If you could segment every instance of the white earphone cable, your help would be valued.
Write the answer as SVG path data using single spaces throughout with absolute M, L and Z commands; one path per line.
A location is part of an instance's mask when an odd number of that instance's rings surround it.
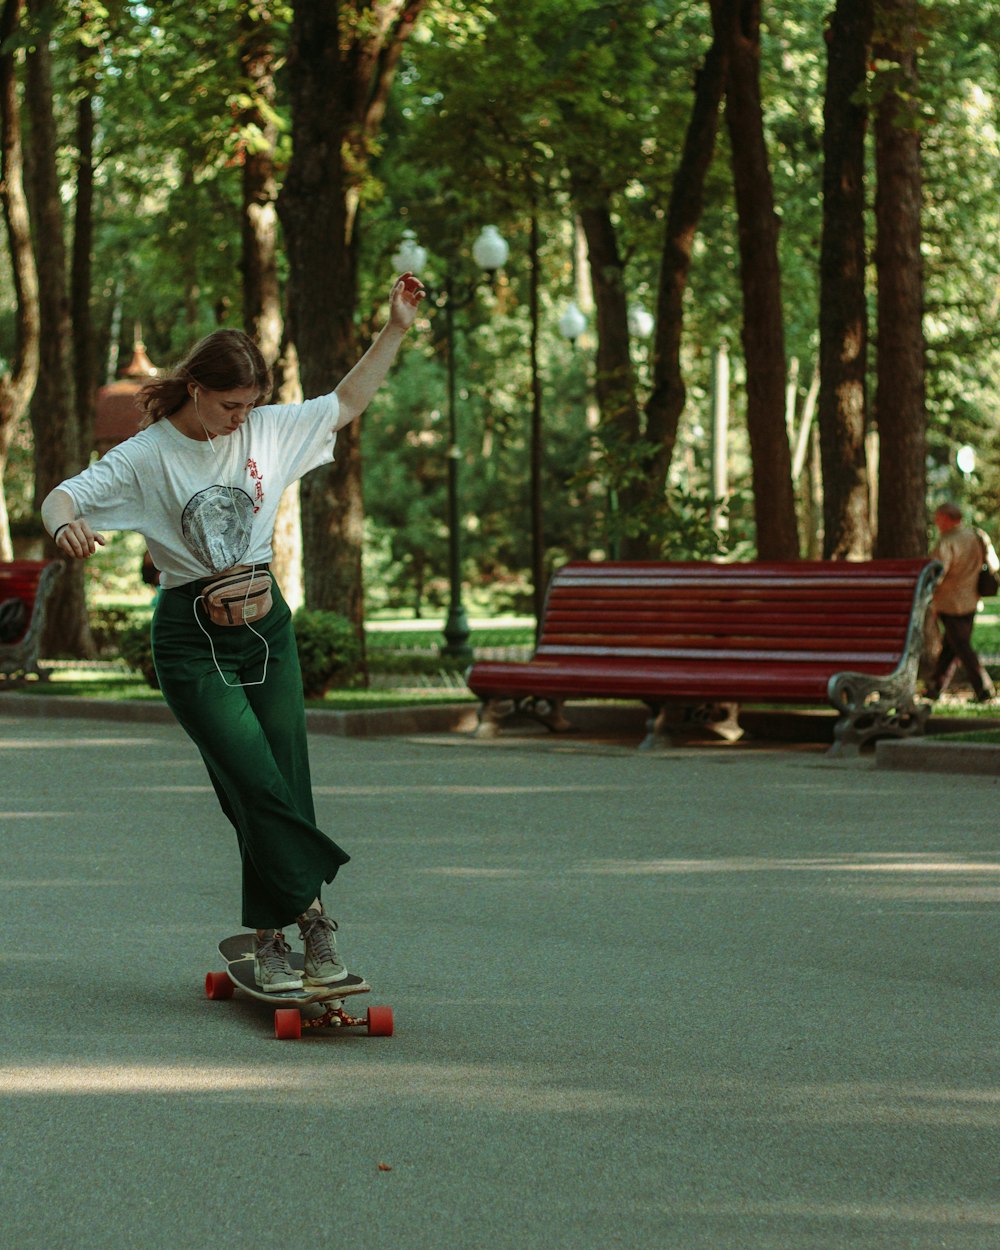
M 218 662 L 211 635 L 205 627 L 198 614 L 198 605 L 204 601 L 204 595 L 199 595 L 193 602 L 193 609 L 196 622 L 208 640 L 214 664 L 219 675 L 224 684 L 230 687 L 251 687 L 264 684 L 267 674 L 267 668 L 269 660 L 269 643 L 247 620 L 243 620 L 248 629 L 263 642 L 265 650 L 262 675 L 259 680 L 248 682 L 236 681 L 232 682 L 228 681 Z
M 196 622 L 208 640 L 216 669 L 223 683 L 230 687 L 250 687 L 265 684 L 270 651 L 268 641 L 244 618 L 243 624 L 264 643 L 265 652 L 262 676 L 258 681 L 248 682 L 229 682 L 218 663 L 212 638 L 198 615 L 198 606 L 204 599 L 204 595 L 199 595 L 193 602 L 193 609 Z M 203 430 L 215 461 L 220 479 L 224 478 L 225 474 L 213 439 L 201 418 L 198 397 L 199 389 L 196 388 L 193 396 L 197 418 Z M 234 517 L 241 524 L 243 540 L 249 543 L 250 527 L 244 523 L 237 507 L 233 487 L 222 480 L 221 484 L 228 490 Z M 253 576 L 256 570 L 256 564 L 252 562 L 244 600 L 244 613 L 248 603 Z

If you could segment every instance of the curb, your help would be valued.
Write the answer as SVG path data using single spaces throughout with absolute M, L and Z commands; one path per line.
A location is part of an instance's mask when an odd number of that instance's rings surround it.
M 0 698 L 0 714 L 7 713 L 35 719 L 54 717 L 113 720 L 131 723 L 170 723 L 175 719 L 165 704 L 158 702 L 104 700 L 83 698 L 72 696 L 40 696 L 4 692 Z
M 476 726 L 476 705 L 467 703 L 346 711 L 324 711 L 306 709 L 307 732 L 347 737 L 371 737 L 403 735 L 421 732 L 471 732 Z M 6 713 L 31 718 L 58 717 L 107 720 L 128 723 L 177 724 L 166 704 L 158 702 L 87 699 L 71 696 L 38 696 L 4 692 L 0 700 L 0 715 Z
M 433 705 L 423 708 L 417 706 L 337 712 L 333 711 L 306 710 L 307 732 L 317 734 L 363 738 L 389 736 L 403 736 L 418 733 L 471 733 L 477 726 L 477 712 L 475 703 Z
M 910 740 L 882 740 L 875 744 L 875 763 L 877 768 L 901 771 L 942 772 L 970 775 L 1000 776 L 1000 745 L 961 742 L 941 743 L 926 739 Z
M 463 703 L 345 711 L 306 710 L 307 732 L 317 735 L 363 738 L 452 733 L 472 737 L 478 722 L 478 705 L 472 701 Z M 937 742 L 933 735 L 914 739 L 884 739 L 874 743 L 874 760 L 876 768 L 901 771 L 929 771 L 1000 776 L 1000 745 Z M 109 721 L 130 724 L 177 724 L 164 702 L 87 699 L 76 696 L 38 696 L 5 691 L 0 696 L 0 713 L 39 719 L 59 717 Z M 748 741 L 827 744 L 832 742 L 836 714 L 825 709 L 777 710 L 747 709 L 740 718 Z M 568 712 L 577 732 L 583 736 L 614 737 L 636 746 L 644 734 L 649 712 L 640 704 L 619 704 L 612 701 L 592 701 L 572 705 Z M 502 737 L 525 740 L 550 736 L 546 730 L 526 717 L 514 717 Z M 937 716 L 936 733 L 958 732 L 968 728 L 1000 727 L 1000 722 Z M 715 736 L 707 729 L 688 725 L 680 740 L 694 746 Z

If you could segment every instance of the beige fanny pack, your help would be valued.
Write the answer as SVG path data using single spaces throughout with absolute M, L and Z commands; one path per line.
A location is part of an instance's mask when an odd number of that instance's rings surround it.
M 216 625 L 227 626 L 236 626 L 260 620 L 272 609 L 272 580 L 270 574 L 264 569 L 246 568 L 239 570 L 230 570 L 205 585 L 200 596 L 210 620 Z

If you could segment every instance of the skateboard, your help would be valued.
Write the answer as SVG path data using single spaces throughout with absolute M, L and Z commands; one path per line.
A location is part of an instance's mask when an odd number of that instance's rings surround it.
M 305 981 L 302 989 L 277 992 L 263 992 L 255 982 L 253 960 L 254 939 L 252 934 L 244 933 L 222 940 L 218 950 L 228 966 L 224 972 L 208 972 L 205 984 L 207 998 L 223 1001 L 232 997 L 237 987 L 252 998 L 275 1007 L 274 1020 L 275 1036 L 280 1040 L 300 1039 L 303 1030 L 329 1026 L 367 1029 L 370 1036 L 391 1036 L 393 1032 L 393 1013 L 389 1006 L 369 1006 L 365 1017 L 353 1017 L 344 1010 L 344 1002 L 350 996 L 371 992 L 371 987 L 362 978 L 352 974 L 342 981 L 326 986 Z M 304 955 L 294 952 L 288 956 L 291 966 L 304 976 Z M 322 1009 L 319 1015 L 303 1015 L 301 1008 L 317 1005 Z

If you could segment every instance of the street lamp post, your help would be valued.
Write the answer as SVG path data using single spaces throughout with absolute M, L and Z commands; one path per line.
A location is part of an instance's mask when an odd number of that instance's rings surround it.
M 459 467 L 461 456 L 456 398 L 455 343 L 455 308 L 469 302 L 475 293 L 474 284 L 458 298 L 451 273 L 447 271 L 443 286 L 435 301 L 445 314 L 447 365 L 447 417 L 448 421 L 447 474 L 447 505 L 449 596 L 449 609 L 443 632 L 445 641 L 440 649 L 441 655 L 471 660 L 470 630 L 463 602 L 461 564 L 459 489 Z M 510 249 L 495 226 L 484 226 L 472 247 L 473 258 L 480 269 L 492 277 L 504 265 Z M 419 274 L 427 259 L 427 251 L 418 244 L 413 231 L 406 231 L 399 249 L 392 258 L 397 270 Z
M 449 540 L 449 609 L 443 632 L 445 641 L 440 654 L 462 658 L 471 658 L 470 631 L 462 596 L 459 496 L 459 465 L 461 453 L 459 448 L 457 424 L 454 315 L 454 291 L 450 274 L 445 278 L 444 295 L 444 308 L 446 324 L 448 445 L 446 454 L 447 466 L 447 521 Z

